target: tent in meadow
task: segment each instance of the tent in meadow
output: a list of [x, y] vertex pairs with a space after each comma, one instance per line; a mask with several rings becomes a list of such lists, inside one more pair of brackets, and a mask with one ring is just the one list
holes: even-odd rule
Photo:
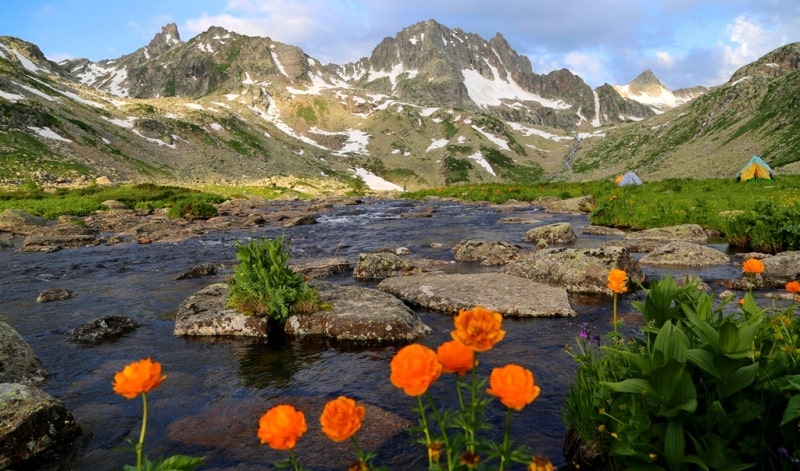
[[641, 185], [642, 183], [641, 179], [633, 172], [628, 172], [618, 179], [617, 184], [618, 186], [635, 185]]
[[758, 156], [753, 155], [749, 160], [745, 166], [737, 173], [737, 181], [756, 181], [760, 179], [769, 180], [773, 180], [773, 172], [769, 165]]

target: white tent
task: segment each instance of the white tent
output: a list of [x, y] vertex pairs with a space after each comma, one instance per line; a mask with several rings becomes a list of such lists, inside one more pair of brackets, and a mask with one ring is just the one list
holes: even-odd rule
[[641, 179], [633, 172], [629, 172], [624, 174], [620, 180], [617, 186], [634, 185], [641, 185], [642, 183]]

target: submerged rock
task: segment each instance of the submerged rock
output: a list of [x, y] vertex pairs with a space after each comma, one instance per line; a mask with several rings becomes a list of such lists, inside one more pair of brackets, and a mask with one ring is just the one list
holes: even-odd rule
[[459, 310], [468, 309], [480, 305], [507, 316], [530, 317], [559, 317], [576, 315], [569, 302], [566, 290], [519, 277], [497, 273], [480, 273], [476, 274], [425, 275], [387, 278], [378, 285], [378, 289], [393, 294], [410, 303], [430, 309], [456, 314]]
[[115, 340], [135, 330], [139, 325], [134, 318], [125, 316], [107, 316], [94, 319], [72, 330], [69, 336], [69, 342], [87, 345], [94, 345], [109, 341]]
[[60, 288], [52, 288], [43, 291], [38, 295], [36, 301], [39, 303], [46, 303], [50, 302], [66, 300], [75, 297], [75, 293], [71, 290]]

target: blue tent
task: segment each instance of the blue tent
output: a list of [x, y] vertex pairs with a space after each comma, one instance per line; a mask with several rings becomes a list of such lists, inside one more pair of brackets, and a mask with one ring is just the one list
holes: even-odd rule
[[618, 186], [635, 185], [641, 185], [642, 183], [641, 179], [633, 172], [628, 172], [622, 176], [618, 183]]

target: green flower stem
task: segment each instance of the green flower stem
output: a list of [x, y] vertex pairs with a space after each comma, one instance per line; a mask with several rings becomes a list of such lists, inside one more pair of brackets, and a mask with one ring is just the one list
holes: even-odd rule
[[618, 295], [615, 291], [613, 297], [613, 323], [614, 335], [615, 341], [618, 337], [617, 322], [617, 301]]
[[505, 466], [506, 462], [510, 462], [510, 450], [511, 446], [510, 433], [510, 425], [512, 410], [511, 408], [507, 408], [507, 412], [505, 420], [505, 428], [503, 442], [501, 448], [500, 459], [500, 463], [498, 471], [503, 471]]
[[435, 418], [439, 424], [446, 453], [447, 459], [447, 467], [448, 471], [452, 470], [454, 466], [454, 461], [453, 452], [456, 451], [452, 449], [449, 442], [449, 437], [447, 431], [447, 425], [439, 411], [436, 407], [430, 395], [426, 394], [427, 398], [430, 403]]
[[467, 435], [467, 448], [470, 453], [474, 453], [476, 445], [475, 433], [476, 427], [476, 413], [478, 406], [478, 395], [477, 386], [478, 382], [477, 373], [477, 359], [474, 361], [472, 371], [471, 369], [470, 399], [469, 420], [467, 429], [465, 431]]
[[135, 447], [137, 455], [137, 471], [141, 471], [142, 469], [143, 448], [146, 432], [148, 409], [146, 393], [142, 391], [141, 395], [143, 403], [143, 414], [142, 425], [139, 440]]
[[423, 431], [425, 438], [426, 450], [428, 458], [429, 468], [430, 470], [433, 466], [432, 457], [430, 451], [431, 440], [429, 428], [422, 399], [421, 395], [417, 396], [420, 413], [420, 419], [422, 423], [423, 427]]
[[294, 452], [294, 448], [293, 448], [289, 450], [290, 456], [290, 462], [292, 463], [294, 471], [301, 471], [301, 469], [297, 461], [296, 456]]

